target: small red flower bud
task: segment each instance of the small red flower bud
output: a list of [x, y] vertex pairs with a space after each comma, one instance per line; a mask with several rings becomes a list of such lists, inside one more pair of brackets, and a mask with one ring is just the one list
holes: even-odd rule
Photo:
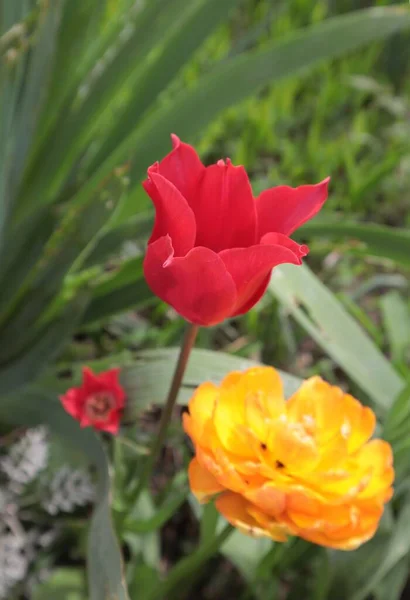
[[119, 369], [112, 369], [95, 375], [90, 368], [86, 367], [83, 370], [83, 382], [81, 386], [69, 389], [60, 399], [66, 411], [73, 417], [80, 422], [81, 427], [91, 426], [97, 429], [109, 432], [113, 434], [118, 433], [119, 425], [122, 411], [125, 401], [125, 393], [118, 380]]

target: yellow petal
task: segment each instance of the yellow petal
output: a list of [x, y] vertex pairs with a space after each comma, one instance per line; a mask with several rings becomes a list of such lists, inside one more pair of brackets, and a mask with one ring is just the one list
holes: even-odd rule
[[386, 441], [375, 439], [364, 445], [358, 453], [358, 460], [363, 471], [371, 474], [367, 484], [359, 494], [359, 498], [365, 499], [382, 494], [384, 492], [388, 491], [394, 479], [393, 456], [391, 447]]
[[343, 392], [339, 388], [332, 386], [318, 377], [312, 377], [304, 382], [297, 392], [290, 398], [287, 404], [287, 412], [289, 420], [300, 424], [304, 426], [307, 432], [314, 436], [317, 441], [320, 445], [325, 444], [340, 434], [343, 421]]
[[213, 420], [216, 433], [223, 447], [230, 452], [245, 457], [253, 457], [254, 453], [251, 441], [252, 433], [247, 428], [245, 424], [245, 413], [244, 398], [236, 393], [236, 385], [229, 388], [221, 388], [218, 400], [215, 406], [215, 410]]
[[191, 419], [184, 418], [184, 426], [187, 425], [186, 431], [194, 441], [199, 442], [204, 431], [206, 425], [212, 418], [216, 401], [219, 395], [219, 388], [211, 382], [207, 382], [200, 385], [190, 400], [188, 406]]
[[344, 397], [344, 412], [345, 418], [342, 427], [342, 432], [345, 436], [347, 440], [348, 448], [349, 453], [353, 453], [369, 440], [374, 431], [376, 423], [376, 419], [372, 410], [368, 407], [362, 406], [360, 402], [350, 395], [346, 394]]

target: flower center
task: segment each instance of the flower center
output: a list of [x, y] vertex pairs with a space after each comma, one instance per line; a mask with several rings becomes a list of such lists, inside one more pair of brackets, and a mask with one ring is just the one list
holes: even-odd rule
[[110, 411], [115, 405], [115, 401], [114, 397], [111, 393], [103, 391], [94, 394], [88, 397], [86, 401], [86, 412], [89, 418], [93, 420], [103, 420], [107, 418]]

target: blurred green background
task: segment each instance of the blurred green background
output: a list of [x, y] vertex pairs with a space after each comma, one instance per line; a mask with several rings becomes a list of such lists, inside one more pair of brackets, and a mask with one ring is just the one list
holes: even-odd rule
[[[353, 0], [74, 0], [2, 0], [0, 13], [0, 368], [0, 599], [15, 600], [114, 600], [223, 599], [394, 600], [407, 597], [410, 561], [410, 441], [410, 312], [408, 275], [410, 266], [410, 9], [397, 2]], [[136, 503], [132, 500], [138, 475], [152, 437], [173, 367], [184, 324], [148, 291], [142, 272], [143, 251], [152, 225], [152, 208], [140, 185], [148, 166], [169, 152], [171, 131], [196, 146], [206, 164], [227, 156], [247, 168], [255, 194], [272, 185], [315, 183], [331, 175], [330, 196], [321, 214], [294, 235], [311, 246], [305, 267], [276, 269], [266, 297], [246, 316], [200, 332], [180, 401], [185, 403], [195, 385], [256, 361], [282, 368], [288, 392], [303, 378], [317, 373], [347, 389], [374, 408], [379, 419], [378, 432], [393, 444], [397, 471], [396, 494], [373, 541], [352, 553], [331, 552], [296, 539], [282, 545], [235, 534], [224, 543], [218, 537], [221, 524], [212, 506], [201, 511], [189, 495], [185, 471], [192, 451], [181, 431], [179, 408], [149, 491]], [[56, 396], [78, 380], [81, 365], [87, 363], [98, 369], [121, 365], [129, 400], [120, 438], [102, 441], [88, 430], [80, 430], [60, 409]]]

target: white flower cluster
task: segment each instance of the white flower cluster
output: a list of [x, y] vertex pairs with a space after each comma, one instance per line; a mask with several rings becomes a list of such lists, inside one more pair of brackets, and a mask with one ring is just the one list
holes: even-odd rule
[[24, 485], [26, 485], [35, 479], [40, 472], [46, 467], [48, 459], [48, 452], [47, 433], [45, 427], [38, 427], [29, 430], [14, 444], [10, 447], [8, 454], [0, 459], [0, 470], [10, 479], [11, 488], [18, 493]]
[[49, 485], [49, 496], [43, 500], [42, 505], [45, 510], [51, 515], [55, 515], [61, 512], [72, 512], [77, 506], [85, 506], [94, 500], [94, 487], [89, 475], [87, 472], [79, 469], [73, 471], [69, 466], [65, 465], [56, 472]]
[[7, 598], [10, 590], [17, 583], [21, 581], [25, 578], [28, 568], [28, 558], [25, 553], [25, 538], [9, 533], [5, 533], [0, 536], [0, 597], [2, 600]]
[[[7, 449], [7, 453], [0, 457], [0, 600], [7, 600], [14, 586], [22, 581], [29, 582], [29, 567], [40, 549], [49, 546], [55, 538], [56, 530], [52, 528], [44, 532], [33, 527], [25, 528], [20, 519], [20, 505], [27, 504], [27, 491], [30, 498], [29, 502], [31, 506], [45, 509], [51, 516], [63, 512], [73, 512], [77, 507], [86, 505], [94, 499], [94, 486], [87, 471], [80, 469], [73, 469], [66, 465], [61, 466], [57, 471], [41, 476], [37, 486], [35, 481], [48, 465], [50, 452], [47, 430], [43, 427], [37, 427], [28, 430], [14, 443]], [[28, 484], [33, 485], [27, 489]]]

